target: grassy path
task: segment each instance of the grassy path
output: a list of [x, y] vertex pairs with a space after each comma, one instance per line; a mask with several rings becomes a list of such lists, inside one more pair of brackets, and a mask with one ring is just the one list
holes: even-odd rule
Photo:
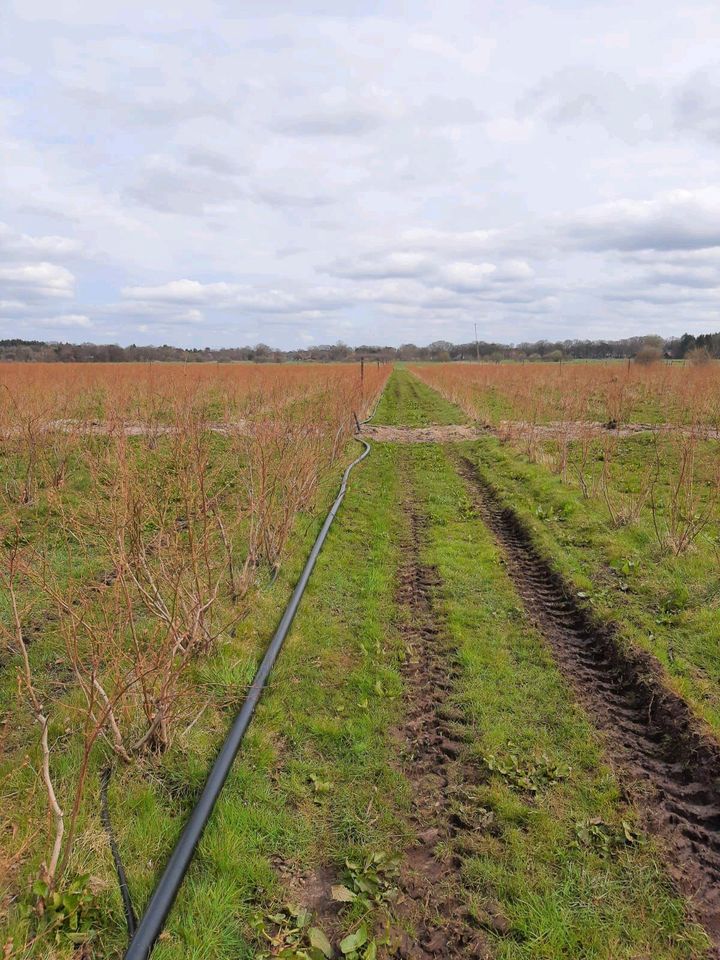
[[408, 450], [409, 470], [431, 520], [425, 560], [436, 566], [441, 578], [438, 600], [458, 650], [462, 667], [454, 700], [472, 723], [473, 735], [467, 752], [475, 759], [479, 781], [469, 789], [472, 803], [489, 813], [485, 829], [476, 834], [461, 867], [467, 898], [479, 915], [496, 903], [502, 922], [491, 938], [492, 955], [505, 958], [572, 957], [672, 957], [705, 955], [704, 935], [687, 923], [681, 902], [673, 896], [652, 842], [638, 831], [635, 815], [602, 757], [601, 743], [580, 707], [576, 706], [542, 639], [528, 621], [484, 523], [474, 513], [463, 484], [442, 448], [429, 445]]
[[378, 406], [373, 423], [394, 426], [417, 427], [466, 423], [467, 419], [461, 411], [415, 377], [402, 367], [398, 367], [393, 372]]

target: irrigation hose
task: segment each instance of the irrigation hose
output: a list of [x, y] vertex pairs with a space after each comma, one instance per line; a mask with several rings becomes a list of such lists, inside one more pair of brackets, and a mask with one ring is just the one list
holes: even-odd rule
[[100, 787], [101, 809], [100, 813], [101, 821], [107, 836], [119, 884], [128, 933], [131, 939], [135, 932], [137, 923], [127, 879], [110, 818], [108, 800], [108, 788], [113, 772], [112, 766], [108, 765], [102, 771], [100, 781]]
[[338, 494], [315, 541], [293, 593], [251, 684], [246, 698], [213, 764], [200, 797], [190, 816], [159, 880], [125, 954], [125, 960], [147, 960], [162, 929], [193, 857], [200, 839], [237, 754], [273, 667], [287, 635], [328, 532], [344, 498], [350, 473], [370, 452], [370, 445], [358, 436], [354, 438], [365, 447], [363, 451], [345, 470]]

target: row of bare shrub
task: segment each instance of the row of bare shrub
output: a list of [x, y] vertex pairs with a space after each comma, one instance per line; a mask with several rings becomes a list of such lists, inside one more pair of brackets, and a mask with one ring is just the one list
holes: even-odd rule
[[470, 417], [495, 425], [506, 418], [533, 423], [545, 423], [559, 420], [586, 421], [621, 424], [636, 421], [658, 422], [659, 418], [673, 424], [720, 427], [720, 365], [714, 362], [688, 366], [668, 363], [642, 364], [616, 362], [598, 363], [535, 364], [443, 363], [410, 366], [412, 372], [460, 406]]
[[[613, 526], [639, 523], [644, 510], [649, 512], [658, 547], [677, 555], [685, 552], [711, 524], [717, 523], [720, 494], [720, 464], [717, 457], [702, 452], [720, 417], [720, 369], [718, 364], [671, 366], [657, 363], [649, 366], [612, 364], [545, 365], [449, 364], [412, 366], [412, 372], [474, 418], [497, 426], [503, 438], [519, 445], [530, 461], [545, 463], [567, 483], [576, 482], [585, 498], [595, 497], [603, 501]], [[652, 446], [635, 483], [628, 484], [620, 454], [623, 441], [622, 426], [633, 416], [644, 415], [651, 420]], [[598, 422], [611, 429], [598, 430]]]
[[[53, 827], [42, 873], [50, 887], [58, 885], [70, 862], [93, 753], [98, 741], [121, 763], [145, 762], [170, 747], [180, 722], [187, 722], [189, 668], [213, 653], [219, 640], [229, 638], [247, 611], [248, 595], [259, 577], [275, 577], [298, 513], [313, 509], [320, 485], [344, 452], [358, 416], [370, 410], [389, 372], [386, 368], [366, 370], [362, 382], [356, 366], [263, 368], [261, 375], [217, 369], [218, 379], [175, 367], [177, 383], [173, 394], [171, 367], [151, 375], [162, 382], [161, 397], [148, 384], [134, 385], [127, 368], [81, 368], [74, 386], [64, 366], [14, 368], [0, 410], [2, 462], [0, 583], [9, 599], [11, 616], [1, 629], [18, 666], [19, 713], [32, 716], [40, 729], [39, 779], [46, 794]], [[53, 701], [53, 687], [35, 664], [27, 630], [40, 608], [51, 617], [73, 675], [73, 692], [61, 691], [64, 702], [76, 694], [74, 736], [82, 742], [82, 758], [72, 783], [53, 774], [53, 716], [68, 711]], [[87, 390], [105, 392], [101, 416], [91, 426], [78, 414], [90, 408]], [[60, 380], [39, 393], [38, 380], [57, 373]], [[144, 429], [127, 431], [129, 414]], [[38, 516], [47, 518], [47, 528], [38, 532]]]

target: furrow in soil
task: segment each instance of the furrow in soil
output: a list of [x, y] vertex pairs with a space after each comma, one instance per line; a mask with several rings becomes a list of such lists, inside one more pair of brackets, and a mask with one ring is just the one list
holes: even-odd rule
[[[491, 956], [483, 930], [464, 904], [460, 883], [461, 851], [475, 829], [482, 829], [468, 813], [467, 796], [478, 773], [463, 758], [467, 736], [461, 713], [447, 703], [457, 676], [453, 647], [434, 608], [433, 596], [441, 582], [437, 570], [422, 563], [420, 554], [426, 522], [411, 501], [404, 506], [409, 528], [396, 598], [403, 616], [401, 630], [407, 652], [402, 670], [406, 684], [404, 720], [395, 732], [400, 747], [402, 769], [411, 786], [413, 801], [412, 819], [418, 841], [405, 854], [401, 877], [401, 896], [395, 908], [396, 932], [408, 927], [412, 932], [392, 937], [391, 955], [416, 960], [440, 957], [482, 958]], [[490, 907], [485, 928], [500, 932], [505, 918]]]
[[644, 812], [648, 827], [661, 837], [661, 845], [666, 849], [669, 873], [690, 902], [716, 944], [716, 956], [720, 956], [720, 849], [720, 746], [700, 729], [687, 704], [663, 684], [659, 665], [647, 654], [623, 646], [613, 626], [597, 622], [572, 589], [541, 555], [515, 512], [501, 501], [491, 484], [471, 461], [461, 456], [457, 462], [460, 473], [468, 483], [478, 511], [494, 535], [503, 552], [509, 574], [526, 609], [546, 639], [559, 666], [592, 719], [605, 736], [608, 755], [624, 785]]

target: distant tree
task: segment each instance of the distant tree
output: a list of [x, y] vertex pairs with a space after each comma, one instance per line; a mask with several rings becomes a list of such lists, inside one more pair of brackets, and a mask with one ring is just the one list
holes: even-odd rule
[[680, 338], [679, 345], [678, 355], [681, 359], [686, 356], [688, 352], [696, 347], [696, 338], [690, 334], [686, 333]]
[[428, 350], [432, 359], [439, 360], [449, 360], [451, 351], [453, 346], [450, 342], [442, 340], [429, 343]]
[[111, 362], [235, 362], [253, 360], [260, 362], [300, 361], [305, 362], [351, 362], [363, 357], [368, 361], [417, 360], [474, 360], [477, 356], [490, 362], [537, 360], [555, 361], [565, 357], [590, 360], [637, 358], [639, 363], [655, 361], [657, 351], [671, 359], [687, 358], [693, 350], [703, 350], [712, 358], [720, 358], [720, 332], [669, 338], [647, 335], [615, 340], [576, 340], [527, 342], [516, 344], [472, 341], [456, 344], [441, 340], [422, 346], [409, 343], [398, 348], [365, 344], [352, 348], [341, 342], [290, 350], [274, 349], [265, 344], [215, 349], [207, 347], [182, 348], [170, 345], [129, 345], [81, 343], [77, 344], [14, 338], [0, 340], [0, 360], [15, 362], [79, 362], [88, 363]]
[[634, 358], [635, 362], [644, 365], [651, 365], [662, 360], [662, 350], [656, 346], [645, 345], [639, 349]]
[[398, 358], [404, 360], [409, 360], [416, 359], [419, 355], [419, 350], [417, 346], [412, 343], [400, 345], [397, 351]]

